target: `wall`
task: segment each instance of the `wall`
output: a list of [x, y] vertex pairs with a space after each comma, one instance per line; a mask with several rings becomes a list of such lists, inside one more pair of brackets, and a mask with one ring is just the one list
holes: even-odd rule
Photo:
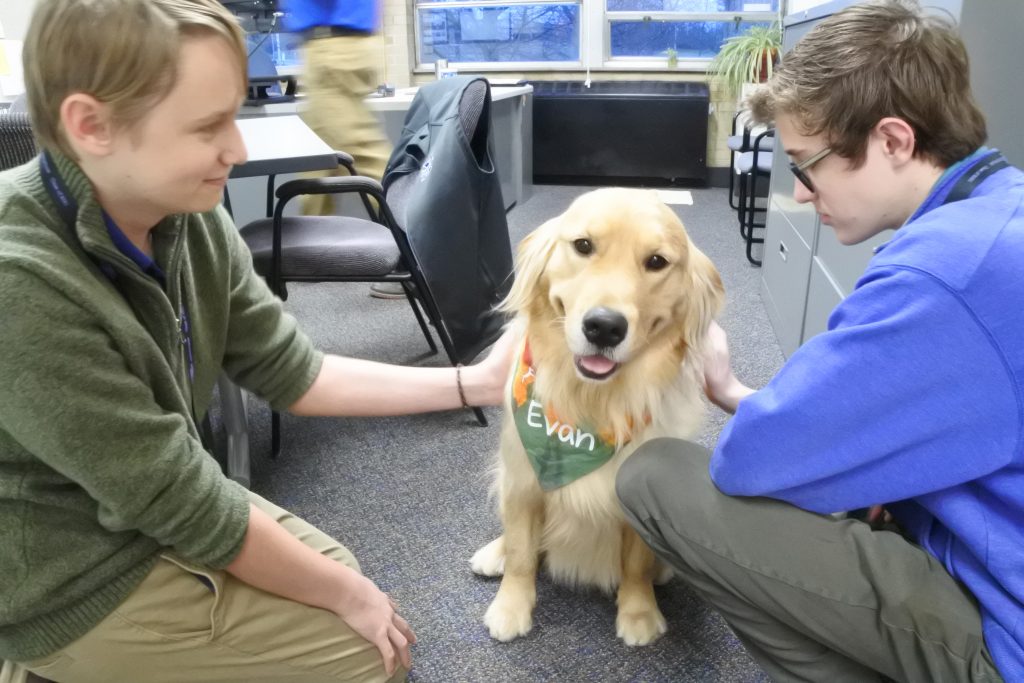
[[[381, 79], [400, 87], [404, 87], [433, 80], [433, 74], [411, 72], [416, 64], [414, 16], [414, 3], [410, 0], [384, 0], [383, 31], [386, 51], [381, 60]], [[729, 165], [729, 152], [725, 143], [732, 117], [736, 110], [736, 101], [713, 89], [711, 95], [713, 113], [709, 119], [707, 161], [709, 169], [719, 169], [719, 173], [711, 172], [712, 183], [717, 175], [728, 181], [724, 169]], [[659, 70], [655, 71], [592, 71], [591, 80], [628, 80], [707, 81], [706, 75], [700, 72]], [[501, 72], [492, 74], [495, 78], [510, 79], [547, 80], [586, 80], [586, 71], [535, 72]]]
[[35, 0], [0, 0], [0, 23], [3, 41], [0, 47], [4, 67], [0, 75], [0, 99], [7, 102], [24, 92], [24, 84], [21, 69], [21, 43], [24, 39]]
[[6, 39], [15, 40], [23, 40], [28, 27], [28, 23], [36, 0], [0, 0], [0, 23], [3, 27]]
[[1021, 130], [1021, 113], [1024, 109], [1024, 91], [1021, 87], [1020, 68], [1024, 55], [1020, 34], [1024, 21], [1024, 3], [1019, 0], [984, 0], [964, 3], [960, 24], [962, 37], [969, 46], [972, 89], [979, 106], [985, 114], [990, 135], [988, 144], [1000, 149], [1012, 164], [1024, 168], [1024, 134]]
[[398, 87], [407, 87], [413, 84], [411, 69], [415, 61], [414, 38], [414, 28], [411, 22], [414, 14], [413, 5], [404, 0], [384, 0], [382, 29], [385, 45], [385, 50], [381, 72], [381, 80]]
[[[384, 0], [382, 33], [383, 47], [379, 68], [381, 80], [402, 88], [432, 79], [432, 75], [411, 73], [416, 59], [414, 41], [414, 4], [409, 0]], [[713, 114], [709, 121], [707, 163], [710, 168], [724, 168], [728, 166], [728, 150], [725, 145], [729, 125], [737, 104], [714, 90], [712, 96]], [[9, 39], [23, 39], [35, 0], [0, 0], [0, 18]], [[608, 80], [662, 80], [705, 81], [704, 73], [660, 71], [638, 72], [594, 72], [590, 73], [593, 79]], [[560, 72], [499, 73], [500, 78], [526, 78], [532, 80], [558, 80], [585, 79], [585, 72]]]

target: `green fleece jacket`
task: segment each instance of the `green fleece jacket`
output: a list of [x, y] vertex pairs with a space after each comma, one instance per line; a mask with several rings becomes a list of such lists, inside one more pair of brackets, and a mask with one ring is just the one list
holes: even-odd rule
[[[153, 230], [153, 257], [166, 275], [166, 291], [112, 244], [88, 179], [72, 161], [55, 154], [56, 168], [80, 207], [74, 231], [65, 225], [41, 180], [38, 159], [0, 175], [0, 659], [27, 660], [51, 654], [88, 632], [116, 607], [144, 578], [161, 552], [167, 549], [213, 570], [229, 565], [240, 549], [248, 522], [248, 501], [245, 489], [226, 478], [201, 444], [195, 422], [207, 411], [215, 381], [222, 368], [238, 383], [281, 409], [291, 405], [311, 386], [323, 359], [253, 269], [250, 255], [225, 210], [168, 217]], [[183, 299], [191, 322], [195, 377], [191, 382], [177, 317]], [[96, 263], [105, 262], [117, 274], [112, 282]]]

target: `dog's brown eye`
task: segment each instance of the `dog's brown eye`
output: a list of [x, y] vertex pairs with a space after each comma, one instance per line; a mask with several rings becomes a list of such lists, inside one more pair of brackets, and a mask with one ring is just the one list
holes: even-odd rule
[[668, 265], [668, 261], [662, 256], [656, 254], [651, 256], [646, 260], [644, 265], [647, 270], [652, 271], [659, 271], [663, 269]]
[[592, 253], [593, 249], [593, 244], [589, 239], [582, 238], [574, 240], [573, 245], [578, 254], [584, 255], [588, 255]]

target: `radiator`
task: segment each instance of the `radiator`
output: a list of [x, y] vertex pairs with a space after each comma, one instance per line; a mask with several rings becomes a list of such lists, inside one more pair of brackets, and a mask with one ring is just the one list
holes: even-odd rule
[[630, 184], [638, 183], [703, 185], [707, 179], [706, 161], [709, 96], [707, 85], [700, 83], [649, 81], [624, 81], [592, 82], [590, 89], [576, 81], [534, 81], [533, 148], [534, 182], [539, 183]]

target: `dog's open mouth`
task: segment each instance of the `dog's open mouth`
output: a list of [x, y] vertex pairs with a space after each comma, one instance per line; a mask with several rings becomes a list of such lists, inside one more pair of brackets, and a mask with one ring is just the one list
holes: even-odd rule
[[615, 373], [620, 364], [603, 355], [597, 354], [595, 355], [575, 356], [575, 365], [579, 373], [587, 378], [597, 380], [603, 380], [608, 378]]

